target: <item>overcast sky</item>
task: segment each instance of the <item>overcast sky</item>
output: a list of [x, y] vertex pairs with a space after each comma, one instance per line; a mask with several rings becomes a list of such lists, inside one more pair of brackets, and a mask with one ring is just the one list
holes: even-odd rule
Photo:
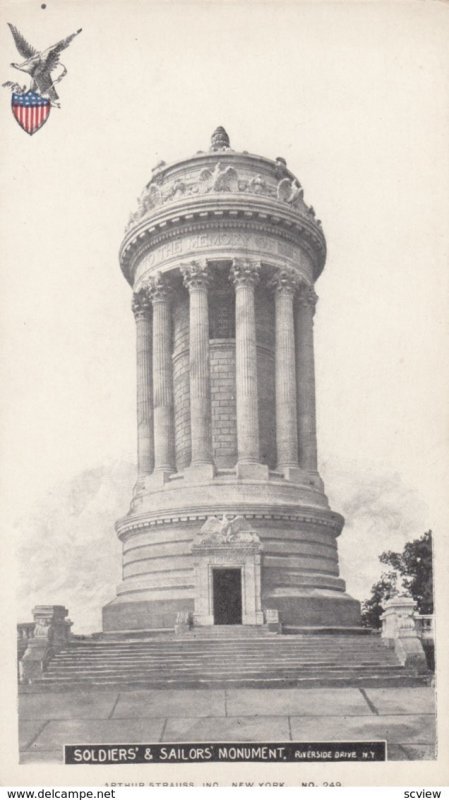
[[168, 162], [207, 148], [215, 126], [225, 125], [233, 147], [270, 157], [283, 156], [304, 186], [306, 201], [314, 205], [328, 241], [328, 262], [316, 286], [320, 298], [316, 321], [317, 390], [320, 458], [334, 509], [338, 511], [341, 475], [355, 486], [380, 483], [391, 474], [419, 511], [417, 525], [443, 528], [447, 475], [449, 175], [448, 139], [449, 109], [448, 5], [440, 3], [226, 3], [108, 3], [52, 2], [44, 11], [38, 3], [12, 3], [3, 14], [0, 35], [0, 80], [18, 80], [9, 63], [18, 57], [6, 21], [13, 22], [38, 49], [83, 27], [62, 58], [69, 72], [58, 88], [62, 109], [53, 109], [45, 127], [30, 138], [18, 127], [11, 114], [7, 89], [2, 89], [1, 104], [3, 193], [7, 210], [0, 223], [3, 244], [2, 311], [2, 479], [6, 505], [13, 516], [29, 511], [54, 485], [110, 461], [135, 459], [134, 322], [130, 309], [130, 290], [121, 274], [117, 255], [125, 224], [154, 165], [162, 159]]

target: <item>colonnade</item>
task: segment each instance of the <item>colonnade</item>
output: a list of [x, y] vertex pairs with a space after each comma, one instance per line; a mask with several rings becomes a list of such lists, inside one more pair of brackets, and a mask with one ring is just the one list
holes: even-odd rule
[[[312, 287], [302, 282], [294, 271], [288, 268], [275, 270], [267, 285], [274, 293], [275, 313], [275, 397], [277, 470], [288, 476], [291, 470], [317, 471], [317, 457], [313, 333], [313, 319], [317, 297]], [[171, 341], [171, 289], [169, 276], [156, 272], [133, 297], [133, 310], [136, 321], [137, 367], [138, 473], [140, 481], [152, 473], [171, 473], [175, 471], [175, 445]], [[260, 459], [255, 288], [260, 280], [260, 264], [242, 259], [234, 259], [230, 271], [230, 278], [235, 290], [236, 401], [238, 465], [260, 464]], [[180, 266], [184, 284], [189, 291], [189, 357], [191, 452], [191, 467], [213, 466], [209, 348], [208, 294], [211, 289], [207, 262], [193, 261]]]

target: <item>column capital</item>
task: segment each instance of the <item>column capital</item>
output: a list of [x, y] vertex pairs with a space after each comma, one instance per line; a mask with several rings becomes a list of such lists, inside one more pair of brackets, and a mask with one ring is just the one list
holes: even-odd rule
[[299, 285], [299, 278], [297, 274], [293, 269], [285, 268], [281, 269], [277, 269], [267, 286], [277, 292], [287, 293], [293, 295], [294, 295]]
[[303, 307], [311, 309], [314, 314], [318, 300], [318, 296], [315, 291], [313, 287], [306, 284], [302, 283], [299, 288], [298, 295], [298, 304]]
[[256, 262], [252, 262], [245, 259], [234, 259], [232, 265], [230, 273], [230, 279], [236, 288], [240, 286], [250, 286], [254, 287], [258, 283], [260, 275], [260, 264]]
[[157, 302], [162, 302], [169, 299], [172, 291], [172, 287], [170, 281], [166, 275], [157, 272], [145, 280], [142, 285], [142, 289], [147, 295], [153, 304]]
[[151, 312], [151, 304], [149, 298], [144, 290], [139, 290], [141, 291], [133, 293], [132, 302], [132, 311], [136, 319], [149, 316]]
[[184, 286], [189, 289], [201, 288], [208, 289], [210, 278], [206, 261], [193, 260], [193, 261], [186, 263], [180, 265], [181, 272], [183, 279]]

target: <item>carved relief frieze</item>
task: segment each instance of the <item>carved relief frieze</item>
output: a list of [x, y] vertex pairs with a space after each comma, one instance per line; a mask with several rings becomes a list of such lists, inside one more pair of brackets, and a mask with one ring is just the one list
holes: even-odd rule
[[260, 174], [252, 175], [241, 174], [233, 165], [218, 159], [213, 168], [205, 167], [197, 174], [185, 179], [178, 178], [164, 180], [163, 172], [157, 172], [143, 191], [137, 202], [137, 210], [130, 216], [125, 232], [129, 230], [152, 211], [162, 205], [191, 196], [227, 192], [235, 194], [244, 193], [267, 197], [281, 202], [295, 209], [299, 214], [308, 218], [320, 225], [320, 221], [316, 220], [314, 209], [304, 202], [303, 189], [296, 179], [285, 176], [285, 170], [273, 175], [275, 179], [272, 183]]
[[222, 519], [212, 516], [208, 518], [195, 538], [194, 543], [194, 547], [206, 547], [220, 545], [245, 545], [250, 544], [261, 545], [260, 539], [257, 533], [243, 516], [237, 516], [231, 518], [224, 514]]

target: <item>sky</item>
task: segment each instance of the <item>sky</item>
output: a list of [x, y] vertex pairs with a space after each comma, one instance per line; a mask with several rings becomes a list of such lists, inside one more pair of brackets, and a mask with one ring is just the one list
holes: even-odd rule
[[[0, 112], [4, 141], [2, 152], [2, 276], [0, 432], [3, 456], [0, 466], [5, 521], [34, 520], [34, 527], [19, 523], [18, 537], [33, 541], [50, 559], [44, 521], [63, 495], [87, 473], [101, 474], [103, 485], [114, 486], [104, 466], [135, 463], [135, 379], [134, 322], [130, 309], [130, 290], [119, 270], [118, 251], [125, 224], [156, 162], [169, 162], [208, 148], [212, 130], [224, 124], [234, 149], [286, 159], [322, 222], [328, 245], [328, 262], [315, 288], [320, 298], [315, 325], [318, 425], [320, 463], [332, 507], [348, 518], [340, 547], [343, 575], [359, 596], [378, 568], [376, 554], [433, 528], [438, 535], [437, 550], [446, 546], [448, 343], [449, 158], [448, 153], [449, 105], [448, 5], [441, 3], [298, 3], [81, 2], [3, 3], [0, 31], [0, 80], [16, 80], [19, 74], [8, 65], [18, 57], [6, 22], [12, 22], [39, 49], [83, 27], [63, 56], [68, 73], [58, 87], [62, 109], [52, 109], [47, 124], [31, 138], [12, 119], [7, 88], [2, 90]], [[366, 575], [353, 551], [364, 552], [369, 542]], [[124, 499], [132, 486], [131, 467], [127, 480], [120, 490]]]

